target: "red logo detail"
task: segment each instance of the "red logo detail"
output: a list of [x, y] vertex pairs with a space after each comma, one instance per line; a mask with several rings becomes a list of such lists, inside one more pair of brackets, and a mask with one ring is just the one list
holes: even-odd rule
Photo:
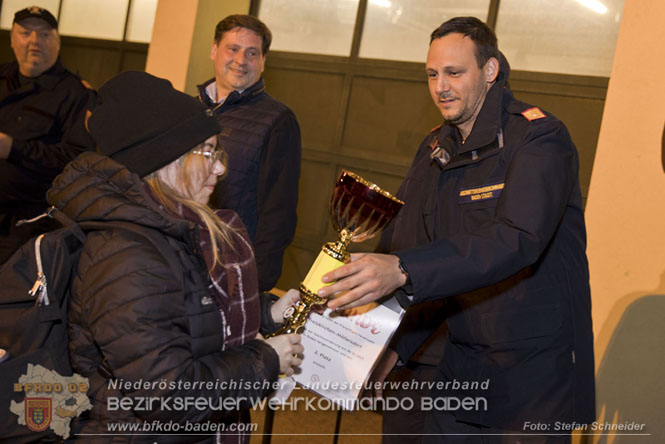
[[39, 432], [46, 430], [50, 425], [52, 417], [52, 398], [25, 398], [24, 409], [25, 407], [25, 419], [27, 427], [32, 431]]
[[355, 324], [364, 329], [368, 329], [372, 334], [376, 334], [380, 333], [377, 323], [369, 315], [364, 314], [356, 318]]

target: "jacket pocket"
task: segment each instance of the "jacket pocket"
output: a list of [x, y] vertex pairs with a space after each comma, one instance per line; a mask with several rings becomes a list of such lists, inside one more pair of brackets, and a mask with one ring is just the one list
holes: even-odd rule
[[488, 343], [502, 343], [529, 339], [552, 335], [561, 327], [562, 323], [560, 304], [548, 304], [497, 312], [481, 314], [481, 326], [483, 333], [487, 339]]
[[460, 206], [463, 228], [468, 232], [474, 232], [482, 226], [493, 221], [495, 217], [498, 199], [489, 199], [471, 203], [460, 204]]
[[55, 121], [55, 116], [48, 112], [33, 106], [27, 105], [22, 108], [17, 120], [20, 127], [22, 128], [21, 133], [24, 135], [20, 138], [28, 139], [40, 138], [49, 134], [50, 133]]

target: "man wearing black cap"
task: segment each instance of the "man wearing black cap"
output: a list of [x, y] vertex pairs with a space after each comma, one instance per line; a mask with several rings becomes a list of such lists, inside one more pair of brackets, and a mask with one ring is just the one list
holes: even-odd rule
[[215, 77], [199, 86], [199, 98], [211, 109], [222, 126], [221, 143], [228, 156], [227, 173], [218, 186], [210, 202], [215, 207], [233, 209], [239, 214], [252, 239], [258, 270], [260, 291], [270, 290], [280, 277], [284, 250], [292, 241], [295, 231], [301, 156], [300, 129], [294, 113], [285, 105], [267, 94], [262, 74], [272, 37], [267, 25], [251, 15], [230, 15], [217, 24], [210, 57], [214, 63]]
[[0, 66], [0, 264], [4, 262], [19, 246], [33, 236], [51, 228], [50, 221], [41, 221], [17, 227], [16, 222], [21, 219], [33, 217], [43, 212], [47, 205], [44, 195], [52, 180], [66, 164], [84, 150], [94, 147], [92, 140], [85, 130], [83, 123], [86, 105], [95, 92], [84, 87], [80, 79], [65, 69], [59, 57], [60, 41], [55, 17], [45, 9], [33, 6], [18, 11], [15, 15], [10, 35], [16, 61]]

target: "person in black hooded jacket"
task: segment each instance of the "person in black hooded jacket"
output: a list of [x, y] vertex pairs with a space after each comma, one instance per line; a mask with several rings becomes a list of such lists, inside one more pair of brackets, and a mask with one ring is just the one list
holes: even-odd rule
[[[174, 90], [169, 82], [141, 72], [125, 72], [108, 81], [99, 91], [99, 101], [86, 124], [97, 144], [99, 153], [84, 153], [67, 166], [47, 193], [48, 201], [76, 221], [103, 221], [107, 226], [89, 233], [73, 282], [70, 312], [70, 354], [74, 371], [88, 378], [92, 410], [77, 419], [72, 428], [72, 436], [103, 442], [154, 442], [153, 433], [161, 434], [168, 423], [191, 427], [224, 423], [233, 434], [214, 436], [173, 436], [172, 442], [200, 441], [247, 442], [250, 437], [234, 424], [247, 423], [250, 404], [271, 392], [280, 371], [288, 375], [301, 360], [293, 355], [303, 352], [299, 335], [286, 335], [264, 340], [258, 332], [274, 331], [284, 309], [299, 299], [294, 290], [273, 304], [265, 299], [259, 301], [256, 268], [248, 236], [237, 214], [230, 210], [211, 211], [205, 204], [224, 168], [221, 149], [217, 144], [218, 123], [198, 100]], [[133, 425], [142, 433], [131, 436], [110, 436], [118, 423]], [[205, 406], [190, 404], [196, 399], [205, 401]]]

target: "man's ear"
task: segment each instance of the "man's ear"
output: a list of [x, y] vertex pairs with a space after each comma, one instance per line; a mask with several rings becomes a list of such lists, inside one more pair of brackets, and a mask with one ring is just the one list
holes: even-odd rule
[[260, 72], [263, 73], [264, 71], [266, 59], [266, 54], [262, 55], [261, 67]]
[[13, 24], [11, 29], [10, 30], [10, 46], [13, 50], [14, 46], [14, 29], [16, 25], [17, 24]]
[[218, 47], [217, 43], [214, 40], [211, 45], [210, 59], [214, 61]]
[[485, 68], [486, 82], [491, 83], [495, 81], [498, 75], [499, 71], [499, 62], [496, 58], [492, 57], [486, 62]]
[[88, 128], [88, 123], [89, 119], [92, 114], [91, 110], [87, 109], [85, 113], [84, 120], [84, 126], [86, 130], [89, 134], [90, 133], [89, 126]]

